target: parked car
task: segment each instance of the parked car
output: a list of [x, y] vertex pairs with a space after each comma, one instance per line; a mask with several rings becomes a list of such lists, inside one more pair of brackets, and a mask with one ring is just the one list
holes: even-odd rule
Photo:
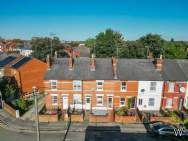
[[156, 123], [151, 123], [149, 127], [150, 127], [150, 130], [149, 131], [152, 135], [157, 136], [162, 136], [171, 137], [169, 138], [173, 137], [178, 138], [182, 137], [186, 137], [187, 139], [188, 135], [188, 131], [186, 129], [182, 128], [177, 128], [176, 126], [169, 123], [161, 122], [154, 122]]

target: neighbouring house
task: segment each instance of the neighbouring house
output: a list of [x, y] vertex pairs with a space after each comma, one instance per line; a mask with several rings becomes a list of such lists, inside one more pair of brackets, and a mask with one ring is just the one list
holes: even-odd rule
[[152, 111], [159, 111], [161, 105], [161, 101], [163, 89], [163, 78], [158, 68], [159, 64], [151, 59], [131, 59], [101, 58], [95, 58], [93, 55], [92, 58], [85, 57], [75, 58], [57, 58], [55, 62], [49, 69], [45, 75], [44, 81], [45, 87], [45, 91], [47, 95], [45, 100], [46, 108], [50, 110], [57, 109], [66, 110], [70, 107], [76, 109], [88, 110], [92, 113], [96, 115], [106, 115], [111, 110], [124, 106], [126, 106], [133, 109], [137, 107], [141, 110]]
[[18, 56], [20, 57], [15, 58], [7, 64], [4, 67], [4, 75], [6, 76], [15, 77], [18, 87], [23, 97], [24, 96], [29, 96], [32, 92], [32, 87], [35, 86], [38, 88], [39, 92], [41, 92], [44, 90], [43, 79], [45, 73], [47, 69], [47, 64], [37, 59], [30, 57]]
[[161, 105], [162, 109], [175, 110], [179, 110], [181, 111], [184, 106], [183, 106], [186, 101], [186, 93], [188, 78], [188, 61], [186, 60], [174, 60], [166, 59], [162, 61], [162, 69], [158, 72], [160, 72], [162, 76], [164, 81], [163, 94], [162, 99], [162, 103]]
[[185, 109], [187, 109], [188, 111], [188, 83], [187, 81], [187, 86], [185, 98], [184, 105]]
[[26, 47], [21, 47], [13, 49], [13, 51], [17, 51], [21, 54], [19, 55], [27, 56], [31, 56], [33, 52], [33, 50]]
[[0, 60], [0, 78], [1, 78], [5, 75], [4, 71], [4, 67], [11, 62], [17, 58], [13, 56], [8, 56], [4, 58], [5, 59]]

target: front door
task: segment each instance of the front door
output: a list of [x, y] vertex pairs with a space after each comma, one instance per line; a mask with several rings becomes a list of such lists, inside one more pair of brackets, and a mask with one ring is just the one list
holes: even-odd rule
[[68, 109], [68, 96], [63, 96], [62, 99], [62, 103], [64, 111], [66, 109]]
[[86, 110], [90, 110], [91, 106], [91, 96], [85, 96], [85, 106]]

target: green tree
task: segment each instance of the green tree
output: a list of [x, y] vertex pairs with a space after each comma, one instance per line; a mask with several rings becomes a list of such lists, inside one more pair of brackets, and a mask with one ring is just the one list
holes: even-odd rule
[[117, 54], [117, 48], [122, 48], [124, 45], [124, 40], [121, 33], [113, 31], [112, 29], [108, 29], [104, 32], [99, 33], [96, 37], [96, 43], [95, 47], [96, 51], [96, 56], [99, 57], [109, 57], [116, 56]]
[[45, 38], [39, 37], [34, 37], [33, 39], [32, 37], [31, 44], [33, 52], [33, 56], [43, 61], [47, 60], [46, 59], [46, 55], [49, 54], [51, 54], [51, 44], [52, 46], [52, 54], [54, 54], [54, 52], [63, 48], [61, 43], [58, 37], [54, 37], [53, 39], [46, 37]]
[[16, 105], [23, 114], [27, 109], [27, 101], [23, 99], [19, 99], [16, 101]]
[[159, 55], [164, 53], [163, 50], [163, 48], [162, 48], [165, 41], [166, 40], [162, 39], [160, 35], [156, 34], [147, 34], [147, 35], [140, 38], [139, 40], [146, 48], [150, 48], [148, 49], [153, 53], [154, 57], [158, 57]]

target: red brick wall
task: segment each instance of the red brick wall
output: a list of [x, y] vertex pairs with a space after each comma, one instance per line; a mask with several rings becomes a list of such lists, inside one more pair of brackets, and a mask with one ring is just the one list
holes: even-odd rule
[[16, 117], [16, 110], [14, 109], [10, 106], [4, 102], [3, 107], [4, 109], [3, 110], [8, 113], [14, 117]]
[[187, 86], [187, 83], [185, 82], [173, 82], [175, 83], [174, 88], [174, 92], [168, 92], [168, 82], [166, 82], [164, 83], [163, 92], [163, 96], [161, 105], [162, 109], [165, 109], [166, 107], [166, 102], [167, 98], [172, 98], [173, 101], [172, 108], [168, 109], [171, 110], [178, 110], [179, 106], [179, 100], [180, 98], [184, 98], [185, 97], [185, 93], [181, 93], [179, 90], [179, 86], [180, 84], [182, 88], [183, 86], [186, 90]]
[[49, 95], [46, 98], [46, 106], [50, 109], [54, 107], [51, 105], [51, 95], [49, 94], [58, 94], [58, 102], [59, 108], [62, 108], [61, 103], [62, 105], [62, 94], [68, 94], [69, 104], [73, 104], [73, 94], [83, 94], [83, 103], [85, 103], [85, 100], [84, 95], [87, 94], [91, 94], [92, 96], [91, 101], [92, 106], [96, 106], [96, 94], [103, 94], [104, 96], [104, 106], [107, 106], [107, 97], [109, 94], [113, 94], [114, 98], [113, 105], [115, 107], [119, 107], [120, 105], [120, 98], [123, 97], [126, 99], [126, 105], [128, 102], [128, 98], [133, 97], [137, 97], [138, 83], [137, 81], [127, 81], [127, 91], [125, 92], [121, 92], [120, 88], [121, 84], [121, 81], [115, 80], [105, 80], [104, 83], [103, 91], [96, 91], [96, 81], [94, 80], [87, 81], [83, 81], [83, 92], [81, 91], [73, 91], [73, 87], [72, 82], [71, 80], [65, 80], [63, 81], [58, 81], [57, 84], [57, 91], [53, 91], [52, 93], [50, 86], [50, 81], [44, 81], [44, 86], [45, 84], [46, 91]]
[[136, 121], [136, 116], [120, 116], [116, 114], [115, 115], [115, 122], [122, 123], [136, 123], [137, 119]]
[[91, 114], [89, 116], [89, 122], [93, 122], [97, 123], [97, 122], [101, 123], [106, 122], [114, 122], [114, 112], [113, 111], [109, 111], [107, 115], [103, 116], [98, 116]]
[[57, 122], [58, 120], [58, 115], [39, 115], [39, 121], [42, 122]]

